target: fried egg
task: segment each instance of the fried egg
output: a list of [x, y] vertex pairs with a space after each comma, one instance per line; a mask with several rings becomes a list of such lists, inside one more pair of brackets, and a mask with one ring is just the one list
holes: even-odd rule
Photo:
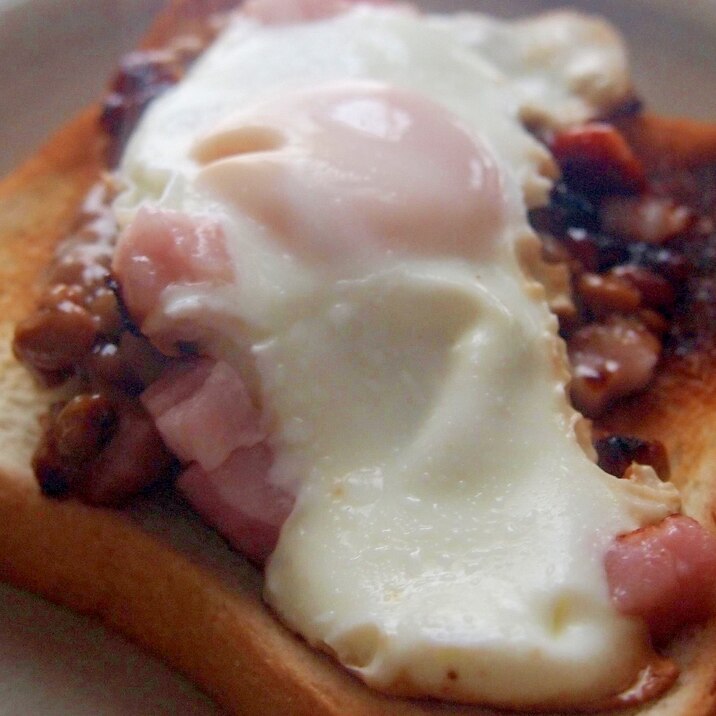
[[183, 81], [150, 107], [129, 145], [118, 173], [124, 188], [114, 207], [121, 226], [130, 226], [144, 209], [178, 212], [219, 223], [232, 280], [173, 282], [142, 325], [150, 337], [179, 336], [240, 370], [262, 412], [274, 457], [269, 479], [297, 499], [266, 569], [265, 599], [284, 623], [370, 684], [387, 692], [511, 706], [567, 706], [594, 702], [627, 688], [652, 655], [643, 622], [619, 614], [609, 599], [603, 559], [615, 536], [658, 521], [678, 508], [678, 497], [671, 485], [615, 479], [599, 470], [564, 391], [568, 378], [563, 347], [536, 273], [536, 238], [527, 221], [528, 209], [545, 204], [558, 171], [547, 149], [525, 129], [525, 123], [554, 129], [587, 120], [620, 104], [631, 93], [624, 49], [617, 35], [601, 21], [567, 12], [509, 24], [476, 15], [426, 16], [404, 7], [359, 5], [332, 17], [275, 26], [238, 14]]

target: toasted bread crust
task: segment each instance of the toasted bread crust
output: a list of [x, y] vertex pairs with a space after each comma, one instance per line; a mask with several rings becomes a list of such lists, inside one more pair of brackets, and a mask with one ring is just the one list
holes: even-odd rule
[[[14, 323], [29, 311], [35, 301], [35, 288], [56, 243], [67, 233], [83, 196], [102, 170], [103, 140], [97, 128], [97, 110], [92, 108], [61, 131], [35, 157], [0, 185], [0, 343], [0, 416], [0, 578], [77, 611], [95, 615], [188, 676], [231, 713], [302, 714], [426, 714], [439, 713], [490, 714], [490, 710], [438, 703], [398, 700], [375, 693], [281, 627], [260, 601], [260, 575], [184, 512], [170, 519], [183, 520], [211, 542], [207, 552], [221, 554], [222, 568], [206, 551], [172, 547], [165, 537], [150, 533], [129, 516], [72, 502], [55, 502], [41, 495], [29, 469], [29, 456], [38, 432], [36, 418], [49, 400], [31, 381], [10, 355], [9, 342]], [[607, 416], [603, 427], [662, 440], [672, 455], [674, 480], [684, 492], [686, 511], [713, 529], [716, 510], [716, 477], [709, 467], [716, 454], [709, 438], [716, 430], [716, 363], [706, 356], [686, 362], [672, 361], [661, 374], [653, 391]], [[674, 644], [673, 652], [683, 671], [676, 686], [658, 702], [637, 711], [654, 715], [707, 714], [716, 712], [716, 624], [711, 623]], [[680, 165], [716, 160], [716, 129], [647, 118], [628, 128], [639, 151], [651, 159]], [[171, 37], [199, 28], [206, 12], [225, 9], [228, 1], [197, 2], [178, 0], [158, 20], [143, 46], [161, 45]]]

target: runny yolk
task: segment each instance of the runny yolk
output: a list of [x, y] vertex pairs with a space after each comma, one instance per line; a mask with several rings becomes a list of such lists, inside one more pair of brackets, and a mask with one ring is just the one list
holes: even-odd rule
[[501, 176], [489, 149], [469, 134], [449, 112], [430, 100], [409, 91], [379, 83], [354, 81], [290, 93], [236, 114], [219, 127], [201, 137], [192, 150], [201, 167], [198, 181], [218, 198], [272, 230], [275, 238], [284, 243], [288, 252], [310, 262], [339, 262], [376, 250], [424, 255], [460, 256], [472, 259], [489, 257], [506, 222]]

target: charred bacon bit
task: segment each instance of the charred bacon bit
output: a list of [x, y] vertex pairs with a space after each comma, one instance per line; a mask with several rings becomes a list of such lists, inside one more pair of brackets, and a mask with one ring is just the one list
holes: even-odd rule
[[652, 466], [662, 480], [669, 480], [670, 470], [666, 449], [661, 442], [644, 440], [636, 437], [613, 435], [595, 441], [594, 446], [597, 452], [598, 463], [602, 470], [620, 478], [624, 475], [627, 468], [633, 463]]
[[600, 197], [610, 194], [630, 194], [642, 191], [646, 185], [646, 178], [643, 165], [620, 132], [611, 124], [594, 122], [559, 133], [552, 142], [551, 149], [561, 168], [567, 185], [578, 192], [591, 196]]

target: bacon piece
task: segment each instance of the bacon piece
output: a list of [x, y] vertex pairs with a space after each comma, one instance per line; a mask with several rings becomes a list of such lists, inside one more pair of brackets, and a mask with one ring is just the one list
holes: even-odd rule
[[660, 441], [647, 441], [634, 436], [610, 435], [597, 440], [594, 445], [597, 452], [599, 468], [619, 478], [623, 477], [627, 469], [634, 463], [641, 465], [651, 465], [661, 480], [668, 480], [670, 476], [670, 467], [666, 449]]
[[[257, 20], [266, 25], [276, 25], [305, 22], [330, 18], [348, 10], [358, 0], [248, 0], [241, 9], [244, 14]], [[393, 4], [391, 0], [361, 0], [374, 5]]]
[[143, 404], [154, 419], [157, 429], [171, 450], [184, 462], [196, 461], [204, 470], [211, 471], [220, 466], [236, 448], [254, 446], [266, 437], [260, 425], [260, 414], [252, 403], [244, 383], [238, 373], [225, 362], [215, 362], [208, 359], [181, 361], [170, 367], [140, 396]]
[[264, 443], [253, 447], [236, 449], [218, 469], [206, 473], [198, 464], [191, 465], [178, 479], [177, 486], [195, 510], [233, 546], [253, 561], [262, 564], [275, 548], [281, 527], [293, 507], [293, 496], [270, 483], [267, 478], [272, 459], [271, 451]]
[[713, 613], [716, 603], [716, 536], [687, 516], [673, 515], [656, 525], [646, 527], [619, 537], [607, 553], [605, 566], [612, 600], [623, 614], [645, 618], [655, 641], [660, 642], [668, 638], [681, 626], [706, 619]]
[[169, 285], [175, 283], [192, 284], [206, 282], [229, 282], [234, 276], [226, 247], [224, 234], [219, 224], [205, 217], [190, 217], [179, 212], [142, 208], [120, 237], [113, 261], [113, 270], [122, 287], [122, 297], [132, 317], [140, 326], [157, 305], [163, 290]]
[[594, 122], [585, 125], [569, 129], [557, 135], [551, 145], [551, 149], [563, 172], [566, 182], [571, 188], [591, 196], [639, 192], [646, 186], [646, 177], [642, 163], [633, 151], [622, 134], [613, 126], [606, 123]]
[[225, 362], [215, 362], [209, 359], [176, 361], [141, 395], [141, 400], [155, 421], [157, 429], [167, 444], [180, 459], [191, 464], [177, 481], [177, 486], [198, 513], [235, 547], [255, 562], [263, 562], [274, 549], [280, 528], [292, 508], [293, 497], [268, 482], [268, 473], [272, 458], [270, 451], [264, 442], [265, 433], [261, 427], [259, 411], [253, 406], [244, 383], [238, 373]]

